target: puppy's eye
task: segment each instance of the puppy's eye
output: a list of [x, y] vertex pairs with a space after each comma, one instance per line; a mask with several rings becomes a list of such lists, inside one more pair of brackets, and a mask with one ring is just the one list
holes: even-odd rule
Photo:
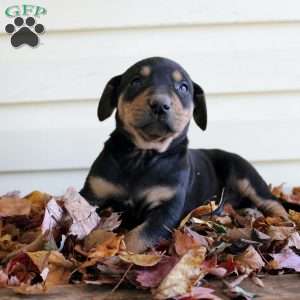
[[177, 89], [182, 93], [187, 93], [188, 91], [188, 85], [185, 83], [180, 83], [182, 84], [178, 85]]
[[136, 87], [140, 86], [142, 83], [142, 79], [138, 77], [137, 77], [133, 79], [130, 84], [131, 86]]

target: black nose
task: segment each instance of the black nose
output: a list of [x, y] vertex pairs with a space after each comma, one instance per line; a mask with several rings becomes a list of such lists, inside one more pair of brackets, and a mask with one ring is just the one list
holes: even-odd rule
[[167, 114], [170, 109], [170, 101], [167, 97], [163, 97], [163, 98], [152, 99], [149, 104], [152, 111], [155, 115], [162, 115]]

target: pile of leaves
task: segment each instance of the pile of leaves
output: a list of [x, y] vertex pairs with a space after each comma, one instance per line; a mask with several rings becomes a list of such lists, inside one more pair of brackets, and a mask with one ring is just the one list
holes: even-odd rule
[[[12, 192], [0, 197], [0, 287], [14, 289], [17, 293], [26, 294], [46, 293], [57, 285], [81, 283], [99, 285], [110, 285], [113, 293], [121, 284], [138, 288], [151, 290], [154, 299], [174, 299], [183, 300], [206, 299], [221, 299], [215, 294], [214, 277], [225, 286], [222, 290], [228, 298], [251, 299], [256, 296], [244, 290], [238, 285], [247, 278], [259, 286], [264, 287], [263, 278], [266, 273], [276, 274], [300, 272], [300, 213], [293, 210], [289, 211], [290, 221], [284, 220], [278, 217], [266, 217], [256, 210], [250, 209], [236, 211], [229, 205], [225, 205], [223, 216], [206, 216], [217, 207], [213, 201], [196, 209], [183, 219], [178, 228], [172, 231], [172, 238], [168, 241], [162, 240], [156, 248], [141, 254], [127, 252], [124, 240], [124, 231], [120, 227], [122, 215], [108, 209], [97, 213], [96, 208], [92, 206], [73, 188], [68, 188], [64, 196], [56, 197], [36, 191], [22, 198], [18, 192]], [[281, 186], [273, 188], [273, 193], [283, 201], [300, 205], [300, 188], [296, 188], [289, 194], [284, 193]]]

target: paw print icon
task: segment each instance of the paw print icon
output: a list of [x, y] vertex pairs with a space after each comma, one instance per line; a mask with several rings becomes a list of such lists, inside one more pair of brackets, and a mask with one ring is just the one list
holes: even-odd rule
[[43, 33], [44, 33], [45, 29], [43, 25], [41, 24], [36, 24], [35, 18], [31, 17], [26, 18], [25, 23], [23, 18], [21, 17], [16, 17], [14, 20], [14, 24], [7, 24], [5, 28], [5, 31], [9, 34], [11, 34], [11, 43], [13, 47], [18, 47], [24, 44], [26, 44], [32, 47], [34, 47], [38, 45], [39, 41], [39, 35]]

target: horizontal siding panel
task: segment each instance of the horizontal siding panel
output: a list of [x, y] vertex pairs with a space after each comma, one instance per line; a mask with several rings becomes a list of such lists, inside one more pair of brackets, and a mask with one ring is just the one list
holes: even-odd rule
[[9, 43], [7, 35], [0, 37], [0, 47], [1, 51], [0, 62], [0, 76], [6, 84], [1, 86], [0, 103], [11, 103], [49, 101], [96, 99], [109, 78], [124, 71], [129, 65], [142, 58], [149, 56], [166, 56], [174, 59], [181, 63], [190, 73], [195, 81], [201, 84], [208, 94], [273, 92], [300, 91], [300, 63], [299, 59], [300, 45], [300, 24], [282, 24], [277, 26], [224, 26], [158, 29], [101, 31], [58, 34], [45, 34], [42, 38], [42, 44], [36, 50], [26, 46], [19, 49], [13, 49]]
[[[228, 23], [232, 24], [241, 23], [266, 22], [280, 22], [299, 21], [300, 17], [298, 13], [298, 0], [293, 0], [280, 1], [266, 0], [262, 2], [258, 0], [247, 1], [233, 0], [222, 1], [214, 0], [188, 0], [184, 2], [177, 0], [167, 0], [163, 1], [155, 0], [150, 1], [128, 0], [121, 1], [117, 0], [87, 0], [80, 4], [70, 0], [61, 0], [57, 3], [53, 1], [39, 0], [33, 0], [29, 3], [45, 7], [49, 13], [41, 19], [44, 23], [48, 31], [59, 30], [77, 30], [119, 28], [171, 26], [181, 26], [195, 24], [217, 24]], [[17, 1], [7, 0], [1, 0], [1, 11], [11, 5], [15, 5]], [[0, 26], [2, 34], [7, 19], [1, 18]]]
[[[84, 169], [72, 170], [49, 170], [42, 172], [18, 172], [0, 173], [0, 195], [12, 190], [19, 190], [24, 195], [34, 190], [38, 190], [50, 193], [56, 195], [60, 195], [64, 193], [67, 187], [74, 186], [78, 191], [82, 187], [85, 179], [88, 173], [88, 168], [82, 168]], [[300, 178], [299, 174], [300, 164], [300, 160], [296, 161], [287, 161], [254, 163], [254, 165], [267, 182], [277, 185], [285, 182], [287, 187], [298, 186], [300, 185]]]
[[[77, 128], [22, 130], [1, 131], [1, 139], [5, 142], [5, 146], [0, 153], [0, 171], [15, 171], [68, 169], [88, 167], [102, 149], [103, 143], [107, 138], [113, 127], [113, 119], [105, 123], [99, 128]], [[191, 138], [191, 147], [196, 148], [221, 148], [239, 153], [248, 159], [255, 161], [300, 159], [300, 139], [288, 137], [298, 137], [298, 130], [299, 120], [286, 120], [280, 121], [266, 120], [256, 121], [214, 121], [210, 123], [209, 128], [206, 132], [202, 132], [193, 123], [189, 134]]]
[[48, 170], [47, 172], [28, 172], [6, 173], [0, 173], [0, 195], [5, 193], [9, 191], [17, 190], [22, 192], [22, 195], [25, 195], [29, 193], [34, 190], [38, 190], [50, 193], [54, 195], [62, 195], [66, 190], [70, 186], [74, 186], [78, 190], [82, 187], [85, 179], [87, 175], [88, 171], [86, 168], [81, 170], [66, 170], [58, 171], [60, 170], [52, 171]]
[[[0, 131], [15, 130], [24, 130], [66, 128], [72, 129], [79, 128], [99, 128], [99, 130], [106, 126], [106, 122], [99, 124], [97, 114], [98, 99], [94, 100], [68, 101], [59, 101], [16, 104], [2, 104], [0, 107], [0, 120], [3, 125], [0, 129]], [[258, 120], [288, 120], [293, 119], [298, 120], [300, 125], [300, 92], [298, 93], [233, 94], [207, 95], [208, 120], [208, 129], [212, 121], [251, 121], [255, 122]], [[113, 123], [109, 123], [110, 130], [113, 130]]]
[[[2, 131], [27, 130], [32, 130], [39, 129], [43, 130], [60, 128], [95, 128], [113, 130], [114, 126], [113, 122], [107, 123], [99, 123], [97, 116], [98, 99], [93, 100], [41, 102], [35, 103], [9, 104], [2, 104], [0, 107], [0, 118], [1, 122], [0, 135]], [[287, 121], [292, 119], [300, 122], [300, 93], [286, 93], [282, 94], [278, 93], [264, 94], [231, 94], [209, 95], [206, 97], [208, 113], [208, 129], [212, 121], [251, 121], [255, 122], [259, 120]]]

